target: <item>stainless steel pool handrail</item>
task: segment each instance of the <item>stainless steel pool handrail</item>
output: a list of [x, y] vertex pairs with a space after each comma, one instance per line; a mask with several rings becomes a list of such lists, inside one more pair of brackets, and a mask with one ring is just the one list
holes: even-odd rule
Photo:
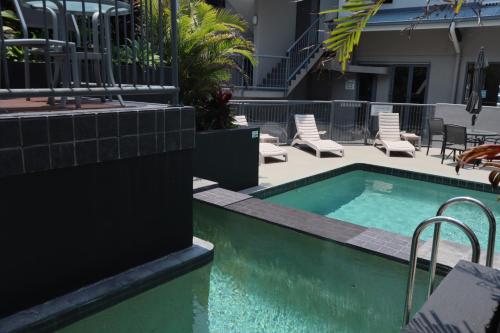
[[432, 225], [439, 225], [442, 223], [450, 223], [460, 228], [467, 236], [471, 242], [472, 250], [472, 262], [478, 263], [480, 255], [480, 244], [474, 232], [465, 224], [454, 218], [442, 216], [437, 216], [425, 220], [419, 224], [415, 230], [412, 239], [409, 266], [409, 272], [407, 284], [407, 292], [405, 302], [403, 321], [403, 326], [408, 324], [409, 321], [413, 303], [413, 295], [417, 262], [417, 247], [420, 235], [426, 228]]
[[[469, 197], [455, 197], [443, 203], [437, 212], [436, 216], [442, 216], [447, 209], [451, 206], [463, 202], [475, 204], [480, 207], [487, 217], [489, 224], [489, 231], [486, 260], [485, 265], [492, 268], [495, 247], [496, 227], [496, 220], [494, 215], [490, 209], [479, 200]], [[431, 256], [428, 292], [427, 296], [431, 295], [435, 288], [435, 274], [437, 262], [437, 253], [439, 245], [440, 231], [441, 225], [436, 223], [434, 231], [432, 251]]]

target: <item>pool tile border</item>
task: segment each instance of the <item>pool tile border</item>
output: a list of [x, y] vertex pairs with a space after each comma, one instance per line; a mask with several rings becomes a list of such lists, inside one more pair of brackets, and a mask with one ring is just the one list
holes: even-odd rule
[[[194, 200], [222, 208], [235, 213], [240, 214], [311, 236], [336, 243], [395, 261], [407, 264], [409, 260], [410, 252], [411, 238], [384, 230], [373, 228], [369, 228], [343, 221], [326, 217], [308, 212], [277, 205], [254, 197], [244, 198], [241, 193], [218, 188], [197, 193], [193, 196]], [[438, 264], [438, 274], [446, 274], [452, 268], [442, 264]], [[428, 268], [428, 260], [419, 258], [418, 263], [419, 268]], [[419, 241], [419, 249], [425, 242]]]
[[349, 165], [290, 182], [269, 188], [256, 191], [250, 194], [253, 196], [262, 199], [279, 194], [304, 186], [328, 179], [339, 175], [354, 171], [366, 171], [379, 173], [403, 178], [435, 183], [460, 188], [496, 194], [500, 194], [500, 189], [493, 189], [491, 185], [484, 183], [475, 182], [471, 181], [440, 176], [436, 175], [381, 166], [362, 163], [355, 163]]

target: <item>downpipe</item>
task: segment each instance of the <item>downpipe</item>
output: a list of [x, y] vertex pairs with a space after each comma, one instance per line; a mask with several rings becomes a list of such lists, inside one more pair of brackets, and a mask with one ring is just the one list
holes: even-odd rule
[[449, 35], [455, 51], [455, 62], [453, 78], [452, 103], [457, 103], [457, 96], [458, 84], [460, 68], [461, 58], [462, 54], [459, 40], [458, 39], [456, 30], [456, 26], [455, 22], [451, 22], [449, 30]]

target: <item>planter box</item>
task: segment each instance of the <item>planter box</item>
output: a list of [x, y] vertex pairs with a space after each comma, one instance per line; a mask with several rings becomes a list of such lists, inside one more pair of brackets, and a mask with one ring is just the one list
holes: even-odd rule
[[193, 172], [194, 176], [214, 181], [219, 183], [220, 187], [236, 191], [251, 187], [258, 186], [259, 146], [259, 128], [255, 127], [249, 127], [247, 128], [240, 128], [199, 132], [196, 135], [196, 145], [194, 156]]

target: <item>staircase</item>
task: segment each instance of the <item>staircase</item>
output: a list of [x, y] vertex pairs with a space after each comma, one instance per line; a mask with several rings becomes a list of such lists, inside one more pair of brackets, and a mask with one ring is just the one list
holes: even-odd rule
[[321, 21], [318, 17], [291, 46], [287, 49], [286, 56], [276, 56], [256, 55], [257, 64], [251, 68], [244, 68], [245, 84], [238, 84], [244, 81], [233, 76], [234, 95], [239, 97], [260, 98], [283, 98], [288, 96], [293, 90], [297, 86], [323, 55], [324, 51], [321, 47], [322, 43], [320, 36], [320, 29]]

